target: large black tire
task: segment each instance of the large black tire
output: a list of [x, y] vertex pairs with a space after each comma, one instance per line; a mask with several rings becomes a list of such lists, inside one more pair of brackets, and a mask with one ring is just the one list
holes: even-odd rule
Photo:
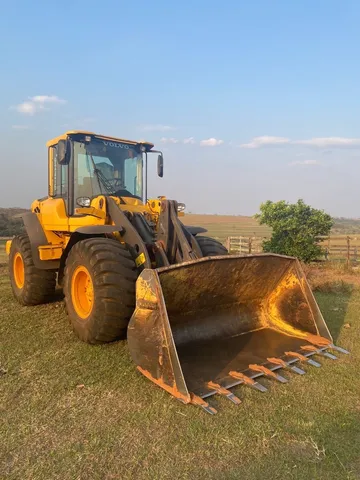
[[227, 250], [221, 243], [214, 239], [210, 237], [204, 236], [196, 236], [196, 239], [198, 243], [204, 257], [214, 256], [227, 255], [228, 255], [228, 251]]
[[9, 273], [12, 290], [15, 297], [21, 305], [30, 306], [47, 303], [55, 293], [56, 279], [56, 272], [52, 270], [43, 270], [36, 268], [33, 261], [30, 241], [28, 235], [24, 234], [13, 237], [9, 258]]
[[138, 274], [134, 260], [124, 245], [115, 240], [96, 237], [80, 241], [72, 247], [66, 261], [64, 276], [64, 292], [66, 307], [70, 322], [75, 333], [82, 341], [92, 344], [107, 343], [126, 336], [127, 326], [135, 307], [135, 285]]

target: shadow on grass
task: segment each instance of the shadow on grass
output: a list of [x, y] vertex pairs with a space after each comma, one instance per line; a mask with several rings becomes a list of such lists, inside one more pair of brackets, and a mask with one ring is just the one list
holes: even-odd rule
[[356, 289], [355, 287], [349, 284], [342, 282], [336, 285], [325, 285], [320, 288], [315, 289], [314, 293], [320, 309], [322, 313], [335, 343], [339, 337], [341, 330], [345, 323], [349, 305], [352, 297]]

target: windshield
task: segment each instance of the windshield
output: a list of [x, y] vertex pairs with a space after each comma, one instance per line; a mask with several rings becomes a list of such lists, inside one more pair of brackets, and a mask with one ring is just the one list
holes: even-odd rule
[[92, 139], [91, 143], [85, 143], [74, 141], [74, 179], [75, 199], [81, 197], [93, 197], [101, 194], [142, 198], [142, 154], [130, 145], [124, 143], [107, 141]]

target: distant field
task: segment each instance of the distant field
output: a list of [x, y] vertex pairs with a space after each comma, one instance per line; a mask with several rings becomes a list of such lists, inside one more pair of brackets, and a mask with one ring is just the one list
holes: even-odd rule
[[360, 236], [360, 220], [358, 219], [357, 219], [336, 218], [335, 223], [333, 229], [332, 229], [334, 234], [344, 235], [345, 234], [359, 234]]
[[208, 229], [208, 235], [217, 238], [221, 241], [223, 241], [230, 236], [246, 236], [269, 237], [271, 234], [271, 229], [265, 225], [261, 225], [254, 219], [250, 217], [242, 216], [205, 215], [195, 214], [187, 214], [182, 218], [182, 222], [186, 225], [193, 226], [201, 226]]
[[[235, 237], [239, 236], [248, 237], [271, 237], [271, 229], [265, 225], [261, 225], [254, 219], [250, 217], [242, 216], [201, 215], [197, 214], [188, 214], [181, 218], [185, 225], [194, 226], [200, 226], [207, 228], [209, 236], [216, 238], [224, 244], [227, 237], [231, 236]], [[347, 243], [346, 236], [350, 236], [350, 253], [351, 257], [360, 256], [360, 221], [356, 220], [347, 220], [337, 219], [331, 234], [330, 251], [331, 253], [330, 258], [344, 258], [347, 253]], [[324, 247], [330, 247], [327, 239], [323, 244]]]

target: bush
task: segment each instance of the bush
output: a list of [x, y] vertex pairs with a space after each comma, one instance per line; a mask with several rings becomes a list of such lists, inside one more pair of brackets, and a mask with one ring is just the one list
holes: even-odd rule
[[317, 243], [320, 236], [328, 236], [333, 225], [333, 220], [330, 215], [320, 210], [315, 209], [307, 205], [300, 199], [296, 204], [290, 204], [284, 201], [274, 202], [268, 201], [260, 205], [260, 214], [254, 215], [260, 224], [266, 224], [272, 228], [272, 235], [270, 239], [263, 242], [263, 251], [298, 257], [303, 262], [308, 263], [317, 259], [323, 254], [323, 250]]

